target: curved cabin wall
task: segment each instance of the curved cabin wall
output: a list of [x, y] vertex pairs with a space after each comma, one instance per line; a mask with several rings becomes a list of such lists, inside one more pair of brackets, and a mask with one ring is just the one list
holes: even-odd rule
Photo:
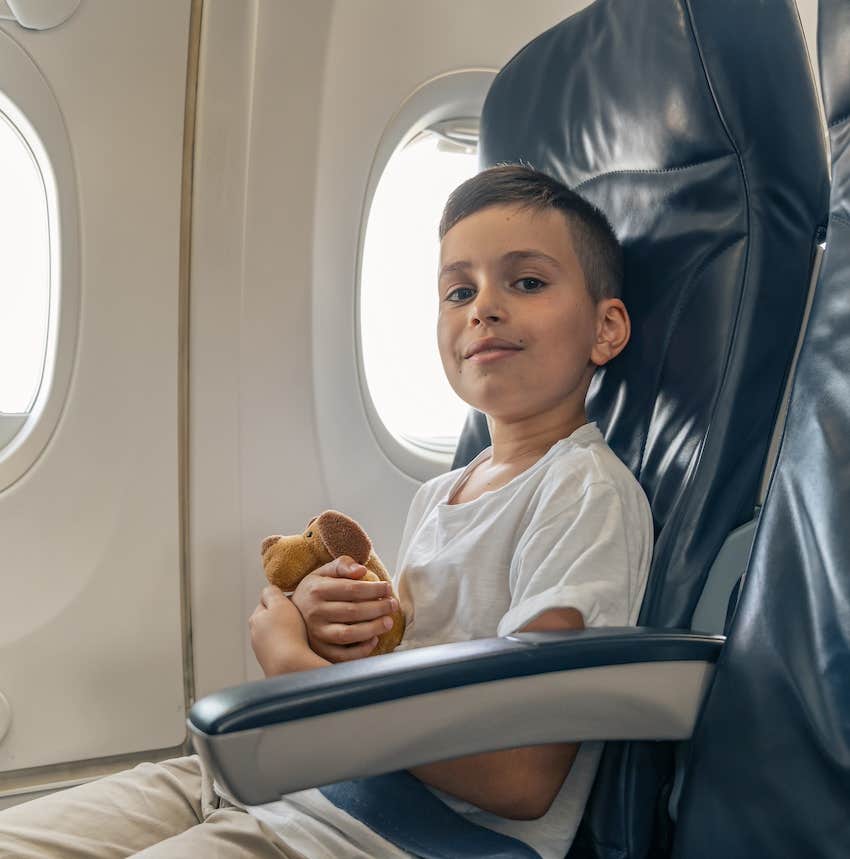
[[[77, 188], [73, 205], [79, 216], [80, 268], [79, 327], [70, 385], [55, 431], [29, 470], [0, 493], [0, 688], [11, 708], [11, 728], [0, 744], [0, 794], [13, 782], [10, 771], [176, 746], [185, 736], [179, 551], [177, 343], [179, 231], [184, 105], [190, 3], [158, 0], [85, 3], [64, 24], [39, 33], [4, 20], [0, 27], [30, 58], [52, 92], [64, 121]], [[59, 199], [70, 191], [57, 174]], [[27, 113], [26, 98], [17, 107]]]

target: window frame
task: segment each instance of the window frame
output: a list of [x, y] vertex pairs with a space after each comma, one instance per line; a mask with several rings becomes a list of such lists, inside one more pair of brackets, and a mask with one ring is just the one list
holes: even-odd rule
[[70, 385], [74, 363], [79, 320], [80, 298], [80, 268], [78, 202], [75, 174], [69, 138], [57, 100], [38, 68], [21, 46], [6, 31], [0, 30], [0, 110], [21, 136], [35, 158], [44, 183], [47, 204], [49, 259], [49, 307], [44, 367], [37, 394], [28, 413], [24, 415], [3, 415], [0, 421], [0, 492], [17, 482], [33, 465], [45, 449], [60, 419]]
[[363, 260], [366, 231], [376, 189], [390, 159], [422, 131], [439, 122], [462, 117], [480, 116], [485, 97], [498, 69], [477, 67], [451, 71], [435, 77], [422, 84], [406, 98], [387, 125], [375, 150], [370, 168], [360, 216], [356, 262], [355, 293], [355, 350], [359, 392], [371, 432], [383, 452], [394, 465], [407, 475], [421, 481], [430, 479], [436, 471], [445, 471], [452, 463], [454, 452], [439, 451], [407, 440], [394, 434], [384, 423], [372, 399], [368, 384], [363, 356], [363, 335], [361, 315]]

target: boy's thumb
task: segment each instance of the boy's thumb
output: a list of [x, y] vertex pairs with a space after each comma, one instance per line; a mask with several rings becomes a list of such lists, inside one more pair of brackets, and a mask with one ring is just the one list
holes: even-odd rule
[[355, 578], [360, 578], [366, 573], [366, 568], [359, 564], [352, 557], [343, 555], [338, 558], [336, 564], [336, 570], [338, 575]]

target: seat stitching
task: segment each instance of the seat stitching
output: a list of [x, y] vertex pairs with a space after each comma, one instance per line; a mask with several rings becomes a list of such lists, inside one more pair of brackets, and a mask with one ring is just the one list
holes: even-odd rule
[[850, 112], [834, 120], [828, 124], [828, 129], [832, 129], [850, 120]]
[[721, 155], [684, 165], [662, 168], [644, 168], [626, 169], [607, 171], [593, 176], [572, 187], [577, 193], [581, 188], [602, 178], [620, 175], [661, 175], [688, 170], [717, 161], [735, 157], [735, 152], [729, 152]]

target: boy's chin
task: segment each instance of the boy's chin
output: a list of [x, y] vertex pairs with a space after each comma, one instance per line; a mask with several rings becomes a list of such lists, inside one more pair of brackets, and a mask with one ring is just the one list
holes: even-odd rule
[[486, 384], [478, 384], [471, 390], [455, 390], [459, 397], [471, 407], [495, 419], [515, 419], [520, 416], [532, 413], [539, 409], [540, 403], [530, 402], [529, 391], [515, 384], [507, 384], [502, 380], [493, 378]]

